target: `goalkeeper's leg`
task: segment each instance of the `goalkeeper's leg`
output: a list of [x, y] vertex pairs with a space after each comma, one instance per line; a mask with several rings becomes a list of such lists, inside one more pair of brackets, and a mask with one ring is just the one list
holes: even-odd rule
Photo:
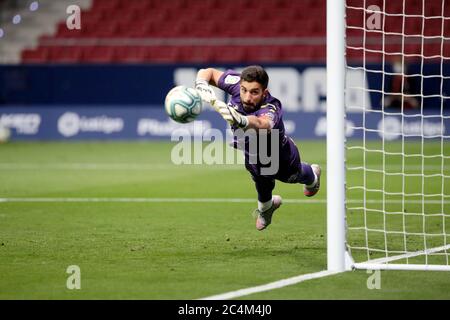
[[[316, 164], [312, 164], [310, 167], [314, 174], [314, 180], [312, 183], [304, 185], [304, 195], [308, 197], [311, 197], [315, 195], [319, 191], [320, 187], [320, 182], [321, 170], [320, 166]], [[303, 163], [302, 166], [303, 168]]]
[[256, 219], [256, 227], [259, 231], [263, 230], [271, 224], [273, 213], [280, 207], [282, 202], [282, 198], [278, 195], [272, 196], [272, 191], [275, 186], [275, 179], [268, 177], [260, 176], [252, 174], [252, 179], [254, 180], [256, 189], [258, 194], [258, 208], [254, 211], [254, 215]]
[[290, 138], [281, 152], [280, 169], [275, 179], [288, 183], [299, 183], [304, 185], [304, 190], [303, 188], [304, 195], [310, 197], [315, 195], [320, 190], [320, 180], [321, 170], [319, 165], [315, 164], [309, 164], [301, 161], [299, 150], [293, 141]]

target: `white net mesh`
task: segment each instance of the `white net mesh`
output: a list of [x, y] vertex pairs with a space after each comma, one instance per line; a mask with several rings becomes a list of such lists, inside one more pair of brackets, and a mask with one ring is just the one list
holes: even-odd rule
[[346, 105], [347, 113], [346, 172], [347, 245], [356, 262], [371, 261], [392, 262], [405, 264], [442, 265], [449, 266], [450, 235], [450, 0], [346, 0]]

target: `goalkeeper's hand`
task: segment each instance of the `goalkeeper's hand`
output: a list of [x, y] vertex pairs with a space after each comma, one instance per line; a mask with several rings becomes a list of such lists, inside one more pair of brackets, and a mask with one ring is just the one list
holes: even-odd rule
[[249, 121], [247, 117], [242, 115], [239, 113], [233, 108], [229, 106], [223, 102], [219, 100], [217, 100], [212, 104], [216, 111], [219, 112], [222, 117], [231, 125], [235, 125], [240, 128], [246, 128], [248, 125]]
[[197, 79], [195, 82], [195, 89], [197, 90], [201, 97], [203, 101], [212, 105], [214, 104], [214, 103], [217, 99], [215, 93], [212, 88], [205, 79]]

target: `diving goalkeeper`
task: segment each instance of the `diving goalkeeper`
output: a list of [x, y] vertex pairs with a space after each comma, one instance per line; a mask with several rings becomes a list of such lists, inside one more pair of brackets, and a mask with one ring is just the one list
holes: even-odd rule
[[[301, 161], [299, 151], [293, 140], [286, 135], [282, 115], [282, 107], [281, 102], [269, 93], [268, 89], [269, 76], [261, 66], [249, 66], [240, 73], [230, 70], [223, 72], [212, 68], [200, 69], [197, 74], [195, 87], [201, 96], [203, 101], [212, 105], [217, 112], [230, 124], [234, 133], [238, 129], [272, 130], [278, 129], [279, 137], [279, 166], [275, 175], [261, 175], [261, 165], [250, 163], [248, 153], [245, 153], [245, 166], [250, 173], [255, 185], [258, 196], [258, 207], [255, 211], [256, 217], [256, 226], [257, 230], [263, 230], [270, 225], [274, 211], [282, 205], [282, 198], [278, 195], [272, 195], [276, 180], [288, 183], [297, 183], [304, 184], [304, 195], [309, 197], [313, 196], [319, 191], [321, 170], [319, 165], [315, 164], [310, 165]], [[211, 85], [220, 88], [232, 96], [227, 105], [217, 99]]]

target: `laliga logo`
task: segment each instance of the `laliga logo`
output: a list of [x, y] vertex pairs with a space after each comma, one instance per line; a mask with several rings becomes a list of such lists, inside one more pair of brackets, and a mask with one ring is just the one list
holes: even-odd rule
[[388, 141], [395, 140], [403, 136], [414, 137], [438, 138], [446, 133], [446, 129], [445, 125], [439, 122], [435, 122], [423, 120], [415, 121], [406, 121], [404, 118], [403, 123], [400, 118], [390, 117], [386, 117], [378, 123], [378, 135]]
[[75, 136], [81, 132], [97, 132], [107, 134], [109, 134], [122, 131], [124, 126], [124, 122], [122, 118], [109, 118], [105, 116], [95, 117], [89, 118], [85, 117], [81, 117], [77, 114], [72, 112], [66, 112], [59, 118], [58, 123], [58, 131], [65, 137], [71, 137]]
[[62, 135], [66, 137], [70, 137], [78, 134], [79, 130], [79, 119], [80, 121], [78, 114], [72, 113], [66, 113], [60, 117], [58, 121], [58, 130]]

